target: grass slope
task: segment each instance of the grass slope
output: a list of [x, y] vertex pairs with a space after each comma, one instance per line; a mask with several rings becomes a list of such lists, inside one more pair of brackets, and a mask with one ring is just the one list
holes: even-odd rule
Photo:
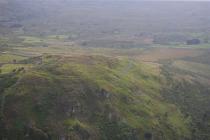
[[[3, 137], [10, 139], [52, 139], [62, 138], [66, 137], [77, 140], [84, 139], [88, 139], [95, 140], [99, 139], [106, 140], [134, 140], [143, 139], [147, 140], [152, 138], [162, 140], [182, 139], [190, 137], [190, 132], [188, 128], [190, 120], [184, 117], [177, 107], [164, 101], [160, 93], [161, 88], [160, 81], [161, 80], [157, 73], [149, 65], [126, 59], [116, 59], [99, 56], [81, 56], [73, 57], [51, 56], [44, 56], [26, 62], [31, 63], [35, 66], [27, 71], [13, 73], [17, 78], [15, 83], [5, 87], [1, 95], [3, 104], [2, 109], [2, 120], [5, 124], [1, 128], [6, 132]], [[39, 59], [39, 64], [35, 63]]]

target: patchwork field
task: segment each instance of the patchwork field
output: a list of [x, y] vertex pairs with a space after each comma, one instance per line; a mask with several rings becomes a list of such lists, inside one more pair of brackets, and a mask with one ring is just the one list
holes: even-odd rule
[[194, 73], [202, 76], [208, 78], [210, 78], [210, 65], [199, 63], [184, 61], [183, 61], [179, 60], [181, 61], [176, 61], [171, 65], [177, 68], [185, 71]]

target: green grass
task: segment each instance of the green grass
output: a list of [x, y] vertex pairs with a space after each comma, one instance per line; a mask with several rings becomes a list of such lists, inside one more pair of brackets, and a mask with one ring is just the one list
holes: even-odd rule
[[[176, 107], [169, 103], [165, 102], [161, 99], [160, 90], [161, 86], [155, 70], [150, 71], [153, 67], [148, 64], [140, 63], [127, 59], [115, 59], [107, 57], [97, 56], [82, 56], [72, 57], [50, 56], [42, 56], [43, 64], [28, 70], [22, 74], [17, 84], [7, 90], [7, 98], [16, 102], [16, 108], [21, 110], [17, 115], [24, 121], [33, 120], [38, 127], [48, 126], [53, 133], [59, 129], [65, 132], [69, 130], [84, 135], [87, 133], [100, 133], [101, 139], [109, 140], [110, 138], [123, 139], [123, 136], [129, 139], [133, 136], [131, 129], [137, 130], [136, 134], [143, 139], [146, 132], [154, 133], [161, 131], [168, 140], [174, 135], [178, 137], [189, 137], [188, 121], [186, 121], [181, 112]], [[82, 108], [80, 113], [76, 112], [72, 117], [65, 114], [72, 109], [72, 106], [79, 103]], [[3, 72], [7, 72], [22, 65], [3, 65]], [[103, 88], [109, 96], [102, 95], [101, 91]], [[14, 102], [9, 102], [7, 106], [12, 106]], [[65, 110], [66, 106], [69, 109]]]
[[68, 39], [68, 36], [66, 35], [51, 35], [46, 37], [49, 39], [54, 39], [59, 40], [62, 39], [60, 40], [67, 39]]
[[16, 55], [8, 54], [0, 54], [0, 63], [13, 63], [14, 60], [18, 61], [26, 59], [26, 57]]
[[8, 42], [9, 40], [9, 38], [5, 37], [0, 37], [0, 44], [3, 44]]
[[14, 72], [21, 68], [24, 68], [26, 70], [32, 67], [32, 65], [28, 64], [4, 64], [4, 65], [0, 67], [1, 73], [2, 74], [4, 74]]
[[[172, 125], [174, 129], [179, 129], [179, 134], [189, 134], [186, 126], [188, 122], [184, 122], [184, 118], [180, 112], [172, 106], [159, 100], [160, 96], [160, 83], [156, 71], [151, 68], [149, 64], [139, 64], [126, 59], [115, 62], [113, 60], [109, 60], [113, 63], [112, 67], [108, 67], [107, 63], [102, 60], [98, 61], [97, 62], [97, 58], [95, 58], [89, 62], [85, 63], [72, 62], [66, 63], [61, 67], [59, 67], [60, 71], [68, 71], [68, 69], [72, 69], [81, 76], [86, 78], [97, 83], [99, 87], [105, 89], [116, 97], [113, 102], [113, 105], [118, 108], [122, 115], [128, 122], [132, 127], [139, 128], [146, 128], [157, 127], [157, 126], [161, 127], [163, 125], [160, 123], [156, 123], [160, 120], [155, 116], [162, 116], [166, 113], [170, 114], [168, 117], [168, 122], [164, 117], [160, 119], [167, 122], [165, 123]], [[128, 106], [125, 100], [126, 98], [131, 101]], [[88, 64], [92, 62], [94, 64]], [[142, 114], [138, 115], [135, 114]]]
[[29, 44], [38, 43], [42, 43], [44, 40], [41, 38], [36, 37], [32, 36], [19, 36], [19, 38], [23, 39], [23, 43]]

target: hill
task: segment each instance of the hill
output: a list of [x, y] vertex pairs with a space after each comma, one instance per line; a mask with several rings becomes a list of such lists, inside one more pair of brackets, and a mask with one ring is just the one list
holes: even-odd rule
[[125, 59], [115, 59], [107, 57], [97, 56], [81, 56], [73, 57], [51, 56], [43, 56], [38, 58], [21, 62], [24, 63], [30, 63], [35, 66], [27, 70], [23, 69], [19, 69], [9, 74], [1, 75], [1, 80], [4, 84], [1, 88], [1, 111], [3, 126], [1, 126], [4, 137], [11, 139], [53, 139], [66, 137], [77, 140], [88, 139], [120, 140], [137, 139], [151, 139], [152, 137], [156, 139], [182, 139], [191, 137], [189, 127], [190, 119], [185, 117], [176, 106], [165, 101], [160, 93], [161, 87], [160, 83], [161, 77], [148, 65]]

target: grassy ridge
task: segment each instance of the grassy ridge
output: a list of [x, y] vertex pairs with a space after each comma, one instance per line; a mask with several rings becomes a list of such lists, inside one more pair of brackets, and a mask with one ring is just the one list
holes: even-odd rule
[[[192, 136], [196, 139], [209, 139], [210, 137], [209, 133], [208, 133], [210, 129], [209, 124], [210, 120], [209, 119], [209, 109], [210, 97], [209, 80], [208, 73], [210, 72], [205, 69], [209, 67], [206, 65], [198, 63], [187, 62], [183, 61], [178, 61], [177, 65], [180, 62], [184, 62], [177, 66], [179, 69], [175, 68], [174, 66], [170, 68], [170, 65], [164, 66], [163, 72], [166, 78], [165, 87], [163, 84], [162, 94], [165, 99], [179, 107], [185, 116], [191, 119], [191, 123], [190, 128], [192, 132]], [[202, 66], [200, 67], [198, 69], [198, 66]], [[171, 64], [174, 65], [174, 63]], [[184, 64], [186, 65], [181, 65]], [[191, 66], [194, 65], [196, 66]]]
[[[139, 63], [126, 59], [116, 59], [98, 56], [82, 56], [72, 57], [50, 56], [42, 56], [42, 64], [33, 64], [37, 66], [22, 73], [17, 73], [20, 77], [17, 83], [6, 91], [6, 99], [4, 115], [7, 119], [5, 123], [11, 126], [7, 130], [11, 137], [22, 137], [23, 131], [27, 130], [41, 137], [49, 137], [49, 134], [53, 138], [64, 135], [74, 138], [84, 138], [109, 140], [114, 139], [147, 139], [147, 137], [153, 137], [156, 139], [165, 139], [189, 137], [189, 132], [188, 128], [189, 120], [184, 118], [181, 112], [173, 105], [163, 101], [160, 92], [161, 87], [158, 75], [149, 65]], [[16, 134], [11, 131], [15, 128]]]

